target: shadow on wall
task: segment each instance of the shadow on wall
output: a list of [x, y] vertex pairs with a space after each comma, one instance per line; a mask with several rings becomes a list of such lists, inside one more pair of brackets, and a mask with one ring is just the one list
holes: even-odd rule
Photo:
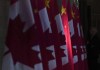
[[4, 49], [5, 44], [4, 41], [5, 43], [5, 38], [7, 30], [7, 24], [8, 16], [8, 12], [9, 0], [0, 0], [0, 70], [1, 70], [2, 62], [3, 51]]

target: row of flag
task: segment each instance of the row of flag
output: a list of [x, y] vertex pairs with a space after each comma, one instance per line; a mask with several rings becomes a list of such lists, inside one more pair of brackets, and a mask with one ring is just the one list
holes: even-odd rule
[[[79, 8], [77, 4], [76, 4], [74, 0], [72, 4], [70, 1], [72, 0], [10, 0], [9, 15], [9, 19], [8, 30], [6, 38], [4, 55], [3, 57], [2, 70], [88, 70], [87, 60], [86, 49], [83, 33], [82, 26], [80, 19]], [[62, 5], [58, 5], [59, 2]]]

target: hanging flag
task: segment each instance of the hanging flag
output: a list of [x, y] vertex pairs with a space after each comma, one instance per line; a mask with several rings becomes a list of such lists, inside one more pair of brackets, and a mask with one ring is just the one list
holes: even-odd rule
[[78, 31], [79, 35], [78, 37], [79, 41], [77, 45], [79, 46], [78, 50], [79, 60], [79, 66], [81, 63], [81, 67], [80, 65], [79, 70], [81, 69], [86, 70], [85, 67], [86, 69], [85, 64], [86, 64], [85, 61], [85, 57], [84, 53], [85, 55], [84, 49], [85, 43], [83, 44], [82, 34], [80, 24], [81, 26], [80, 19], [79, 9], [74, 3], [73, 5], [73, 9], [75, 12], [76, 19], [75, 20], [77, 24]]
[[[73, 51], [73, 59], [74, 65], [74, 69], [77, 70], [79, 69], [79, 62], [78, 64], [79, 60], [78, 49], [78, 42], [79, 44], [78, 39], [79, 39], [78, 36], [78, 32], [80, 36], [80, 33], [77, 28], [77, 24], [75, 18], [76, 20], [76, 14], [75, 16], [76, 12], [74, 12], [72, 7], [71, 6], [70, 0], [67, 0], [67, 7], [68, 11], [67, 9], [68, 15], [68, 17], [70, 29], [71, 39]], [[73, 3], [74, 3], [74, 2], [73, 1]], [[76, 42], [76, 40], [77, 40], [77, 41]]]
[[[49, 1], [41, 0], [35, 0], [36, 6], [37, 4], [37, 16], [36, 14], [37, 19], [37, 23], [36, 23], [39, 30], [40, 35], [40, 39], [41, 51], [42, 56], [43, 70], [52, 70], [56, 68], [56, 64], [55, 55], [54, 43], [53, 38], [52, 31], [49, 18], [48, 15], [48, 11], [47, 13], [46, 5], [48, 8], [49, 4]], [[32, 2], [30, 3], [34, 3], [34, 1], [30, 1]], [[31, 4], [33, 5], [35, 4]], [[40, 18], [40, 22], [39, 20]]]
[[4, 45], [6, 45], [4, 53], [2, 68], [2, 70], [34, 70], [32, 69], [39, 70], [43, 70], [42, 68], [41, 57], [40, 48], [38, 34], [37, 28], [35, 24], [36, 20], [35, 22], [34, 16], [33, 14], [31, 5], [30, 0], [10, 0], [9, 16], [8, 32], [7, 35], [6, 44]]
[[[81, 59], [82, 50], [81, 45], [82, 47], [81, 42], [80, 36], [81, 36], [80, 32], [80, 28], [79, 24], [80, 26], [78, 18], [80, 17], [76, 14], [78, 14], [76, 8], [75, 4], [74, 3], [73, 1], [72, 9], [73, 21], [74, 29], [75, 33], [73, 37], [72, 37], [74, 45], [76, 45], [77, 49], [77, 54], [76, 52], [77, 58], [77, 62], [73, 65], [75, 65], [75, 69], [78, 70], [80, 70], [80, 68], [84, 70], [84, 65], [82, 61], [81, 63], [81, 61], [82, 57]], [[76, 37], [76, 40], [79, 40], [77, 41], [75, 41], [75, 40]], [[78, 66], [81, 65], [80, 67]], [[82, 56], [83, 56], [83, 55], [82, 54]]]
[[[84, 60], [85, 56], [84, 57], [83, 43], [81, 42], [83, 42], [81, 38], [81, 33], [80, 24], [80, 20], [79, 9], [77, 5], [76, 7], [74, 0], [72, 6], [71, 6], [69, 2], [71, 1], [69, 0], [68, 0], [67, 7], [69, 10], [68, 11], [68, 15], [70, 16], [68, 16], [70, 28], [71, 36], [71, 40], [73, 48], [73, 53], [74, 59], [73, 57], [74, 65], [75, 70], [80, 70], [81, 69], [85, 70], [84, 64]], [[76, 42], [76, 40], [77, 40], [77, 41]], [[82, 66], [79, 66], [80, 65]]]
[[[58, 34], [56, 22], [54, 18], [56, 18], [54, 17], [60, 13], [57, 11], [56, 10], [57, 6], [56, 9], [54, 3], [56, 1], [50, 0], [45, 0], [45, 5], [47, 9], [48, 15], [50, 20], [50, 24], [52, 31], [53, 38], [51, 40], [53, 42], [55, 51], [56, 67], [53, 69], [58, 70], [62, 70], [62, 66], [61, 57], [62, 56], [64, 55], [64, 52], [63, 55], [62, 55], [63, 49], [62, 51], [59, 45], [59, 41], [58, 37], [59, 39]], [[50, 40], [48, 41], [50, 44]], [[53, 70], [52, 68], [51, 70]], [[50, 36], [49, 35], [49, 37], [50, 37]]]
[[[48, 13], [51, 25], [52, 30], [53, 38], [51, 41], [55, 40], [54, 41], [54, 46], [56, 59], [56, 63], [57, 67], [56, 66], [55, 70], [64, 70], [64, 65], [66, 67], [67, 64], [67, 67], [69, 67], [68, 64], [69, 60], [68, 59], [68, 53], [66, 44], [65, 39], [64, 30], [63, 29], [62, 22], [60, 14], [58, 10], [57, 1], [49, 0], [45, 0], [45, 4], [47, 8]], [[65, 68], [68, 69], [69, 69], [69, 68]]]
[[80, 7], [76, 6], [76, 12], [77, 10], [76, 14], [77, 18], [78, 21], [76, 21], [80, 24], [78, 26], [80, 30], [80, 38], [81, 46], [82, 46], [81, 48], [82, 52], [81, 50], [82, 55], [81, 53], [81, 59], [84, 64], [84, 70], [88, 70], [87, 57], [86, 45], [84, 36], [83, 31], [82, 24], [80, 19], [80, 15], [79, 8]]
[[[70, 62], [69, 64], [70, 60], [69, 62], [68, 48], [66, 41], [64, 30], [63, 23], [62, 22], [61, 15], [59, 11], [58, 5], [57, 4], [57, 0], [55, 0], [54, 3], [54, 10], [52, 10], [56, 13], [57, 12], [59, 13], [55, 15], [55, 17], [57, 29], [58, 33], [57, 31], [58, 35], [58, 39], [59, 38], [58, 44], [61, 51], [62, 50], [62, 52], [60, 52], [60, 53], [61, 58], [60, 56], [61, 59], [62, 66], [61, 64], [62, 67], [62, 70], [70, 69]], [[59, 52], [59, 51], [58, 50], [58, 52]]]
[[[66, 0], [62, 0], [62, 5], [61, 12], [61, 16], [64, 29], [65, 37], [66, 37], [66, 41], [68, 49], [68, 55], [70, 68], [69, 70], [74, 70], [73, 61], [72, 49], [71, 40], [69, 28], [68, 19], [67, 10], [66, 12], [67, 8], [66, 10], [67, 3], [66, 5]], [[64, 68], [64, 70], [65, 70], [65, 69]]]

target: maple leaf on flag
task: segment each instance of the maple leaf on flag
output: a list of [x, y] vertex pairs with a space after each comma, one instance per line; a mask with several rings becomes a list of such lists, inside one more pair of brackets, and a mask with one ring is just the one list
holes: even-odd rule
[[6, 44], [8, 47], [10, 52], [11, 52], [13, 59], [15, 65], [18, 61], [19, 62], [23, 64], [27, 65], [33, 68], [34, 64], [38, 63], [42, 62], [41, 61], [38, 56], [39, 52], [37, 51], [32, 50], [32, 46], [33, 47], [36, 45], [38, 45], [38, 41], [36, 29], [34, 24], [30, 29], [25, 32], [23, 32], [23, 29], [25, 22], [23, 22], [20, 20], [20, 16], [17, 16], [16, 19], [12, 20], [9, 21], [9, 25], [7, 39]]
[[47, 10], [44, 4], [45, 2], [42, 0], [33, 0], [35, 1], [31, 0], [33, 10], [35, 19], [36, 20], [36, 24], [39, 32], [39, 36], [40, 40], [39, 38], [40, 41], [39, 42], [41, 50], [41, 56], [42, 54], [41, 58], [42, 56], [43, 69], [45, 70], [49, 70], [50, 68], [50, 70], [56, 67], [56, 63], [55, 60], [56, 62], [54, 55], [55, 57], [55, 54], [53, 42], [54, 42], [52, 36], [53, 38], [52, 33], [52, 32], [50, 24]]
[[[65, 43], [65, 37], [62, 34], [60, 35], [60, 33], [58, 32], [59, 29], [57, 29], [57, 22], [56, 21], [60, 22], [58, 20], [55, 20], [56, 19], [55, 17], [58, 17], [59, 18], [58, 14], [59, 15], [58, 7], [57, 4], [56, 5], [57, 1], [53, 1], [53, 0], [47, 0], [45, 1], [45, 4], [47, 8], [47, 11], [48, 11], [48, 16], [49, 16], [50, 24], [51, 25], [51, 29], [52, 29], [52, 35], [50, 33], [48, 33], [49, 36], [45, 38], [49, 39], [49, 40], [46, 41], [50, 44], [50, 43], [54, 45], [54, 49], [55, 49], [55, 56], [56, 56], [56, 64], [57, 65], [55, 69], [59, 70], [58, 69], [61, 69], [62, 70], [62, 66], [63, 66], [64, 62], [63, 62], [64, 60], [63, 60], [63, 57], [66, 57], [66, 54], [64, 53], [65, 52], [65, 49], [63, 48], [63, 45], [67, 44]], [[47, 33], [46, 36], [47, 36]], [[51, 16], [51, 15], [53, 15]], [[50, 38], [52, 38], [50, 39]], [[54, 18], [55, 18], [55, 19]], [[66, 59], [67, 59], [67, 58]], [[65, 62], [66, 62], [66, 61]]]
[[59, 36], [60, 40], [60, 44], [62, 45], [66, 44], [65, 39], [65, 35], [61, 34], [63, 33], [61, 31], [59, 34], [60, 38]]
[[19, 0], [10, 0], [10, 4], [13, 4], [17, 2]]

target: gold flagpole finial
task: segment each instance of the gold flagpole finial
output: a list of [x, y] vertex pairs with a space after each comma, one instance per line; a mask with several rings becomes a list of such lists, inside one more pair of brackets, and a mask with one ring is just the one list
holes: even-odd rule
[[65, 9], [62, 5], [61, 11], [61, 15], [66, 14], [66, 7]]
[[45, 0], [45, 4], [47, 8], [50, 8], [49, 4], [50, 2], [50, 0]]
[[71, 14], [74, 19], [75, 15], [75, 14], [71, 8]]

